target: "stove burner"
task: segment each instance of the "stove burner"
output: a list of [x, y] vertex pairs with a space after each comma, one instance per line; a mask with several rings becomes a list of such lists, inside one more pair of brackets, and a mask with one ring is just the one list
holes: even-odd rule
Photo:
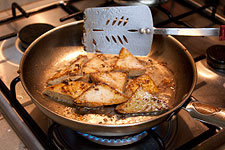
[[31, 24], [24, 27], [20, 30], [18, 35], [21, 42], [22, 43], [23, 51], [24, 52], [29, 45], [36, 39], [41, 35], [46, 32], [54, 28], [54, 26], [48, 24], [42, 23], [37, 23], [35, 24]]
[[142, 139], [149, 134], [147, 133], [149, 132], [144, 131], [143, 132], [136, 134], [127, 136], [115, 137], [102, 137], [89, 134], [78, 132], [78, 134], [80, 134], [84, 137], [91, 141], [102, 145], [113, 146], [119, 146], [131, 144], [138, 141]]
[[19, 45], [21, 45], [18, 43], [20, 43], [18, 38], [15, 37], [4, 41], [3, 42], [1, 46], [0, 44], [0, 53], [1, 51], [0, 59], [2, 55], [3, 58], [1, 59], [3, 59], [10, 63], [14, 65], [19, 65], [20, 61], [20, 58], [21, 60], [23, 54], [22, 49]]
[[84, 133], [77, 132], [69, 128], [60, 125], [55, 123], [52, 124], [49, 129], [48, 134], [50, 144], [57, 149], [88, 149], [97, 150], [102, 149], [100, 150], [109, 149], [122, 149], [126, 150], [138, 148], [139, 149], [161, 149], [169, 148], [176, 135], [177, 127], [177, 121], [178, 121], [176, 116], [174, 116], [171, 120], [167, 121], [166, 121], [151, 129], [138, 134], [131, 135], [117, 138], [115, 137], [104, 137], [96, 136]]
[[210, 64], [208, 65], [215, 69], [221, 71], [225, 71], [225, 45], [214, 45], [210, 47], [206, 50], [207, 63]]

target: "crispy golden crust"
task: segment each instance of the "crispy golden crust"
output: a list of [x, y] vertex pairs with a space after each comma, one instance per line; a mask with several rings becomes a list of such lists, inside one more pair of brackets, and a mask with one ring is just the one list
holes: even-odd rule
[[85, 92], [74, 100], [75, 105], [79, 106], [96, 107], [107, 105], [111, 105], [123, 103], [123, 102], [127, 101], [127, 96], [124, 95], [117, 91], [111, 87], [105, 84], [99, 84], [91, 87]]
[[128, 94], [129, 98], [139, 87], [141, 85], [145, 91], [146, 90], [149, 93], [154, 93], [158, 92], [158, 89], [154, 82], [149, 75], [145, 74], [143, 75], [142, 75], [138, 77], [135, 79], [130, 79], [128, 83], [127, 84], [125, 92], [127, 96]]
[[97, 84], [100, 83], [104, 83], [112, 87], [122, 93], [123, 93], [127, 79], [127, 77], [126, 73], [118, 72], [97, 72], [99, 73], [94, 73], [90, 74], [91, 79]]
[[80, 78], [76, 81], [81, 81], [90, 83], [91, 82], [90, 78], [90, 74], [86, 74], [84, 75]]
[[66, 82], [53, 85], [46, 88], [43, 92], [43, 94], [48, 96], [57, 101], [60, 101], [71, 105], [72, 103], [73, 105], [73, 100], [79, 96], [84, 92], [90, 87], [93, 85], [93, 84], [80, 81], [72, 81], [70, 82]]
[[96, 54], [96, 57], [100, 58], [100, 59], [110, 66], [112, 67], [116, 65], [115, 64], [119, 57], [114, 55], [108, 54]]
[[[85, 56], [80, 56], [67, 67], [49, 79], [47, 83], [51, 85], [44, 90], [43, 94], [47, 95], [53, 99], [71, 105], [90, 107], [95, 107], [111, 105], [116, 105], [121, 104], [115, 108], [120, 113], [133, 113], [155, 111], [166, 108], [165, 102], [161, 100], [156, 101], [156, 98], [152, 96], [159, 91], [156, 85], [147, 73], [152, 70], [144, 67], [151, 66], [150, 61], [141, 60], [132, 55], [126, 48], [122, 48], [120, 52], [119, 57], [114, 55], [96, 54]], [[152, 105], [151, 107], [148, 105]], [[88, 83], [93, 82], [95, 83]]]
[[117, 106], [116, 109], [117, 112], [125, 114], [136, 113], [145, 113], [149, 112], [160, 111], [169, 109], [169, 107], [167, 103], [162, 100], [160, 100], [155, 97], [151, 94], [150, 94], [146, 91], [140, 86], [128, 101]]
[[68, 66], [64, 69], [59, 72], [58, 72], [52, 76], [52, 77], [47, 80], [47, 84], [50, 85], [52, 85], [60, 83], [64, 81], [64, 80], [73, 81], [74, 81], [82, 77], [81, 74], [81, 70], [83, 66], [87, 61], [88, 60], [87, 56], [79, 55], [81, 56], [78, 56], [76, 60], [75, 60]]
[[122, 48], [119, 55], [119, 59], [117, 60], [115, 65], [114, 68], [115, 71], [124, 72], [126, 72], [127, 73], [129, 77], [133, 77], [138, 76], [144, 74], [146, 70], [144, 66], [140, 63], [138, 59], [131, 54], [127, 49], [123, 48]]
[[87, 62], [83, 67], [81, 72], [83, 73], [81, 74], [85, 74], [83, 75], [97, 72], [104, 72], [111, 71], [113, 68], [98, 57], [94, 56], [94, 57], [87, 61]]

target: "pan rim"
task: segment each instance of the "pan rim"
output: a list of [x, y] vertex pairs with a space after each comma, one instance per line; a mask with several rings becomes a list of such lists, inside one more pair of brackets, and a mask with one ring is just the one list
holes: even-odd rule
[[[155, 118], [148, 120], [133, 123], [121, 124], [95, 124], [87, 122], [80, 121], [75, 119], [64, 116], [53, 111], [48, 108], [35, 99], [29, 91], [24, 82], [24, 77], [22, 73], [19, 74], [23, 86], [28, 95], [30, 96], [32, 100], [39, 108], [40, 109], [46, 109], [52, 115], [62, 118], [66, 120], [74, 121], [78, 123], [87, 125], [101, 127], [115, 128], [121, 127], [121, 128], [125, 127], [134, 126], [147, 123], [152, 121], [152, 122], [157, 120], [166, 116], [173, 115], [173, 112], [182, 107], [187, 100], [191, 95], [195, 87], [195, 86], [197, 79], [197, 70], [193, 59], [191, 55], [183, 44], [178, 41], [177, 39], [170, 35], [167, 36], [170, 38], [180, 46], [184, 51], [191, 63], [193, 71], [193, 81], [191, 85], [191, 87], [188, 93], [185, 94], [179, 104], [174, 107], [168, 111], [160, 115]], [[48, 31], [39, 37], [29, 45], [27, 49], [21, 59], [19, 67], [20, 73], [23, 67], [23, 63], [34, 45], [37, 43], [44, 37], [61, 28], [65, 28], [66, 27], [75, 25], [80, 24], [84, 22], [82, 19], [81, 21], [77, 21], [62, 25]], [[47, 114], [42, 111], [42, 112], [48, 116]]]

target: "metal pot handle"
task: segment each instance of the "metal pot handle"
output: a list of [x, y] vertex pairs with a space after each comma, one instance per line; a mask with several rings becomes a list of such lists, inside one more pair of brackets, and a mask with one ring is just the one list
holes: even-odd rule
[[218, 107], [207, 104], [203, 104], [197, 101], [194, 97], [190, 97], [191, 101], [186, 107], [187, 108], [182, 108], [185, 110], [194, 118], [199, 120], [203, 122], [208, 122], [206, 123], [212, 124], [219, 127], [225, 127], [225, 109], [223, 108]]

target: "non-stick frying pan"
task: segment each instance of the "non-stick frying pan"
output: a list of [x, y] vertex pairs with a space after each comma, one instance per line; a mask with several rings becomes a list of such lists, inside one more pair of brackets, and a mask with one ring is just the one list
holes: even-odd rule
[[[137, 133], [150, 128], [164, 121], [177, 112], [187, 103], [195, 86], [197, 76], [196, 75], [196, 70], [194, 62], [191, 56], [186, 48], [174, 38], [170, 36], [154, 36], [152, 48], [148, 56], [156, 60], [165, 62], [174, 74], [176, 85], [176, 95], [170, 104], [173, 107], [169, 111], [158, 116], [134, 123], [130, 123], [111, 125], [95, 124], [88, 121], [84, 122], [70, 116], [66, 113], [74, 110], [64, 105], [56, 102], [42, 95], [47, 79], [54, 73], [57, 67], [62, 66], [73, 59], [83, 51], [83, 47], [81, 43], [83, 25], [83, 21], [79, 21], [64, 25], [53, 29], [44, 34], [37, 39], [30, 45], [22, 58], [19, 69], [21, 82], [25, 89], [39, 109], [50, 118], [58, 123], [66, 126], [78, 131], [95, 135], [114, 136], [119, 136]], [[203, 107], [203, 109], [201, 104], [192, 105], [191, 103], [188, 110], [194, 112], [193, 110], [204, 110], [209, 114], [208, 107]], [[131, 117], [132, 119], [136, 119], [135, 117]], [[204, 111], [200, 112], [206, 114]], [[221, 108], [219, 112], [222, 112]]]

